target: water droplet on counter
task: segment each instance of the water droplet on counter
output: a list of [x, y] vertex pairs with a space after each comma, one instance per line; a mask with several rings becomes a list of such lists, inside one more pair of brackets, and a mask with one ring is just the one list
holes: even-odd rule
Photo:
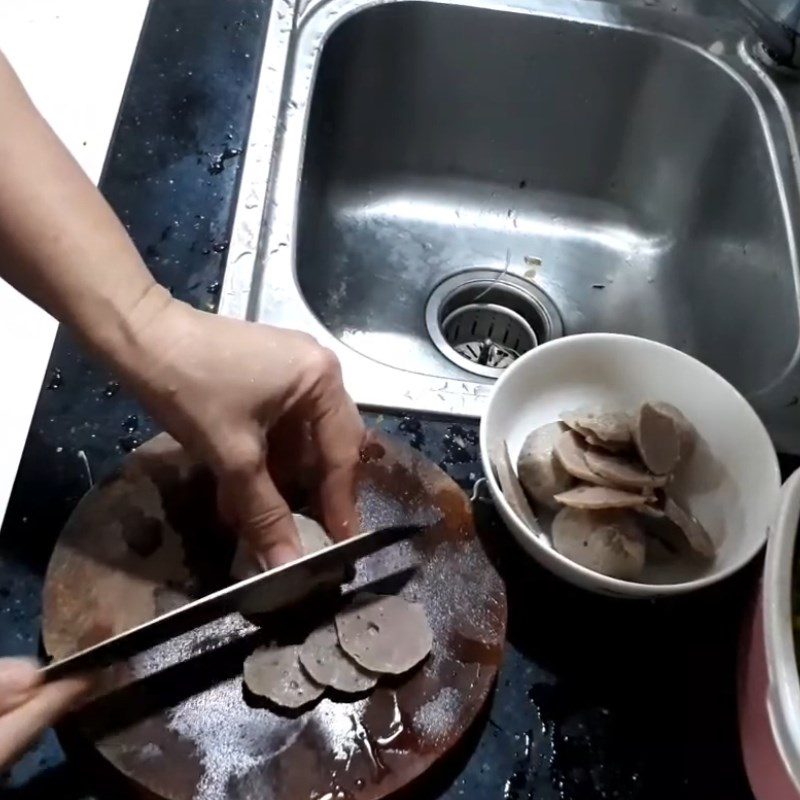
[[63, 377], [62, 372], [60, 368], [54, 368], [51, 374], [46, 389], [53, 391], [57, 390], [63, 385]]
[[207, 172], [212, 175], [220, 174], [225, 168], [225, 162], [240, 155], [242, 151], [238, 148], [234, 148], [226, 146], [222, 152], [218, 153], [207, 153], [209, 161], [207, 168]]
[[103, 391], [103, 396], [110, 398], [116, 395], [119, 390], [120, 386], [119, 382], [113, 381], [109, 381], [106, 385]]
[[142, 443], [141, 439], [138, 435], [132, 434], [127, 436], [123, 437], [118, 440], [118, 444], [121, 450], [126, 453], [130, 453], [137, 449]]
[[138, 416], [135, 414], [131, 414], [123, 421], [122, 426], [124, 430], [128, 433], [132, 433], [138, 429], [139, 423]]

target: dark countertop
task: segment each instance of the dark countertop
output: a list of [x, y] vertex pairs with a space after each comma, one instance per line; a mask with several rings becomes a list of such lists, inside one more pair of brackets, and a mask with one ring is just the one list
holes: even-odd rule
[[[515, 546], [488, 508], [480, 512], [491, 535], [498, 537], [499, 566], [509, 589], [510, 621], [507, 653], [490, 710], [457, 754], [422, 781], [414, 797], [584, 800], [588, 798], [743, 800], [751, 798], [742, 768], [736, 723], [736, 653], [741, 613], [754, 592], [759, 563], [724, 585], [687, 599], [651, 603], [605, 599], [568, 587], [539, 568]], [[101, 186], [158, 279], [194, 306], [214, 310], [231, 219], [241, 149], [245, 140], [269, 0], [152, 0]], [[126, 452], [158, 430], [152, 421], [102, 367], [86, 358], [63, 328], [58, 335], [0, 538], [0, 652], [7, 655], [38, 652], [41, 581], [52, 544], [68, 514], [88, 486], [87, 469], [96, 477], [110, 470]], [[467, 489], [479, 475], [477, 424], [367, 413], [367, 420], [419, 447]], [[93, 792], [92, 777], [65, 758], [52, 732], [8, 774], [0, 796], [11, 798], [108, 798]]]

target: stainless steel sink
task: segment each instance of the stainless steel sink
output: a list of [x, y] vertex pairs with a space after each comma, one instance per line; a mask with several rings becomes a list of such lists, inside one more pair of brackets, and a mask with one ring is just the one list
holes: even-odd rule
[[368, 0], [321, 0], [303, 9], [283, 30], [284, 62], [268, 49], [263, 75], [282, 81], [278, 99], [258, 97], [251, 144], [260, 129], [271, 133], [248, 153], [223, 300], [223, 311], [309, 331], [339, 353], [350, 392], [363, 404], [480, 416], [491, 383], [518, 354], [552, 337], [587, 331], [617, 331], [655, 338], [693, 354], [725, 375], [753, 400], [787, 450], [800, 448], [793, 409], [800, 386], [796, 365], [800, 338], [795, 220], [800, 212], [792, 107], [779, 81], [766, 73], [736, 24], [650, 8], [648, 4], [530, 0], [520, 3], [372, 2]]

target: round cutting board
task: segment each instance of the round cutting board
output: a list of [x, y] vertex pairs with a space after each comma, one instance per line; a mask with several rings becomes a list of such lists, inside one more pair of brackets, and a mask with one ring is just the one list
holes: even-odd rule
[[[338, 593], [262, 619], [259, 626], [235, 613], [106, 670], [102, 695], [76, 720], [79, 733], [140, 790], [169, 800], [206, 800], [334, 798], [360, 800], [382, 797], [410, 783], [460, 739], [486, 702], [502, 656], [506, 622], [506, 591], [476, 535], [469, 500], [446, 474], [411, 448], [374, 434], [359, 468], [357, 487], [362, 530], [402, 521], [422, 509], [439, 509], [442, 521], [424, 532], [362, 560], [346, 592], [363, 585], [422, 603], [434, 632], [433, 650], [422, 666], [403, 676], [382, 681], [372, 693], [354, 699], [326, 695], [310, 709], [288, 714], [255, 702], [242, 687], [242, 660], [264, 640], [302, 640], [315, 619], [330, 619], [341, 601]], [[95, 487], [83, 499], [63, 530], [49, 565], [44, 592], [43, 635], [46, 652], [59, 658], [142, 622], [167, 609], [226, 584], [234, 546], [215, 515], [213, 479], [169, 437], [159, 436], [129, 456], [119, 472]]]

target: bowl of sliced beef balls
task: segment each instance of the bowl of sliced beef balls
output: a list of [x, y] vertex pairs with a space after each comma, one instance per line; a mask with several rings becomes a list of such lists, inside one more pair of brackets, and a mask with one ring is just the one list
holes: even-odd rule
[[543, 565], [575, 584], [606, 594], [643, 597], [692, 591], [726, 577], [753, 558], [765, 542], [781, 486], [776, 454], [763, 423], [744, 397], [719, 374], [685, 353], [648, 340], [615, 334], [583, 334], [560, 339], [535, 349], [512, 364], [495, 386], [481, 425], [481, 452], [488, 485], [501, 516], [518, 541]]

